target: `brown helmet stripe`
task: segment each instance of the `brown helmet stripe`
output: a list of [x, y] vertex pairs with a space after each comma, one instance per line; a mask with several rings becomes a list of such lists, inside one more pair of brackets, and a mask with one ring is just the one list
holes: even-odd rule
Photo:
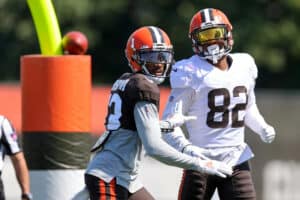
[[210, 9], [205, 9], [200, 11], [202, 22], [208, 22], [213, 21], [214, 18], [213, 13], [213, 9], [209, 8]]
[[204, 10], [202, 10], [199, 12], [201, 17], [201, 22], [206, 22], [207, 21], [205, 17], [205, 13]]
[[158, 29], [159, 34], [161, 37], [161, 42], [164, 43], [165, 43], [165, 41], [163, 35], [163, 31], [162, 33], [161, 29]]
[[208, 9], [209, 15], [209, 21], [213, 21], [214, 19], [213, 13], [213, 9], [209, 8], [211, 9]]
[[159, 29], [155, 27], [151, 26], [150, 28], [149, 26], [149, 30], [150, 32], [152, 37], [153, 43], [163, 43], [165, 42], [163, 36], [163, 34], [160, 29]]

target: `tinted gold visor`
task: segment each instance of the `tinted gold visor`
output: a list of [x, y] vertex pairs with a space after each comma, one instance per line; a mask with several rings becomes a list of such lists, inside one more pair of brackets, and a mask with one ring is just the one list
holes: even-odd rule
[[214, 40], [224, 39], [226, 36], [226, 29], [223, 27], [218, 27], [214, 28], [211, 28], [199, 31], [197, 31], [193, 34], [193, 38], [199, 43], [201, 44], [204, 43]]

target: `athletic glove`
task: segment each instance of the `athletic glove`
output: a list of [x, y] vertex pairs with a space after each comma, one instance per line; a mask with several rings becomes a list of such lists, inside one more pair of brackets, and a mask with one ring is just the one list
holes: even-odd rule
[[199, 167], [198, 171], [199, 171], [206, 174], [212, 175], [216, 175], [220, 177], [225, 178], [232, 175], [233, 171], [232, 167], [224, 163], [218, 161], [212, 160], [203, 160], [199, 158]]
[[263, 129], [262, 133], [260, 135], [262, 141], [266, 143], [272, 143], [275, 138], [276, 133], [275, 132], [274, 128], [272, 126], [268, 125], [267, 127]]
[[193, 120], [195, 120], [198, 118], [195, 116], [186, 116], [182, 114], [182, 101], [179, 101], [176, 105], [176, 107], [173, 114], [168, 117], [167, 117], [165, 121], [169, 122], [172, 128], [178, 127], [182, 126], [185, 122]]
[[24, 193], [21, 195], [21, 199], [24, 200], [32, 200], [33, 198], [31, 193]]

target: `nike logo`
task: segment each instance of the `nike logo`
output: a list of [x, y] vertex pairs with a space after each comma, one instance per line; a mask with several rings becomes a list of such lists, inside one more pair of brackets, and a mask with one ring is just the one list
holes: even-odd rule
[[179, 69], [176, 68], [172, 69], [172, 71], [177, 72], [177, 70]]

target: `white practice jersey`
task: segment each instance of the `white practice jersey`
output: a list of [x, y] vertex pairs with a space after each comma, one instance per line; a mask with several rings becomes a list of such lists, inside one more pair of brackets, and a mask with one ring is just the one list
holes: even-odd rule
[[[257, 77], [257, 68], [253, 58], [248, 54], [237, 53], [228, 55], [233, 59], [229, 69], [225, 71], [220, 70], [209, 63], [205, 60], [196, 55], [184, 60], [179, 61], [173, 66], [170, 78], [172, 90], [163, 117], [166, 118], [176, 109], [177, 102], [183, 101], [183, 114], [191, 116], [197, 116], [197, 120], [193, 120], [186, 123], [187, 132], [189, 136], [189, 140], [193, 145], [204, 148], [217, 148], [221, 152], [238, 147], [239, 151], [248, 151], [246, 160], [253, 156], [251, 151], [244, 141], [245, 118], [247, 111], [252, 105], [256, 108], [255, 96], [254, 94], [255, 80]], [[265, 123], [262, 118], [261, 123]], [[260, 115], [258, 111], [256, 115]], [[210, 157], [215, 159], [218, 157]]]

